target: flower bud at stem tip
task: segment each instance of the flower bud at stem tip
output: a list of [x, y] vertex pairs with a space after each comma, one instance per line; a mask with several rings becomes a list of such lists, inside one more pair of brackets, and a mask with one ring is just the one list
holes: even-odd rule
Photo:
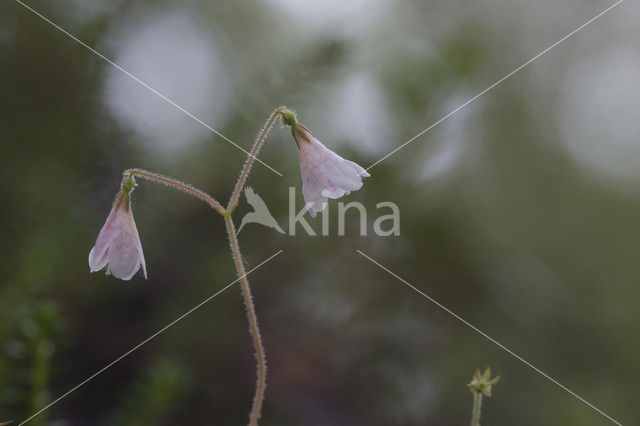
[[125, 193], [129, 193], [133, 190], [136, 185], [135, 181], [132, 175], [128, 175], [123, 178], [122, 185], [122, 189]]
[[296, 115], [293, 111], [286, 109], [281, 113], [282, 123], [285, 125], [292, 127], [296, 125], [297, 123]]

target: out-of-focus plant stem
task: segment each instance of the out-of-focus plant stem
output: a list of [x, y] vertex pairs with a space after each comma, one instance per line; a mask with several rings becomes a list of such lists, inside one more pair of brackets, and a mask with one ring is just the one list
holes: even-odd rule
[[482, 394], [478, 392], [473, 392], [473, 406], [472, 415], [471, 426], [480, 426], [480, 420], [482, 401]]
[[[38, 412], [47, 404], [47, 396], [49, 376], [49, 362], [48, 347], [49, 343], [46, 337], [42, 336], [38, 336], [34, 344], [33, 365], [32, 363], [31, 376], [32, 396], [30, 412]], [[40, 416], [32, 421], [34, 425], [44, 425], [46, 420], [46, 416]]]

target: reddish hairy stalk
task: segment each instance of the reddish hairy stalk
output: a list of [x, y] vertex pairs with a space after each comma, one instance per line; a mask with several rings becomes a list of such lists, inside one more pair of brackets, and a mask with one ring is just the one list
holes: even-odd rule
[[123, 175], [128, 176], [136, 176], [155, 182], [164, 184], [187, 193], [205, 202], [221, 214], [226, 214], [225, 210], [219, 202], [205, 192], [188, 184], [182, 182], [176, 179], [142, 169], [136, 168], [128, 169], [123, 172]]

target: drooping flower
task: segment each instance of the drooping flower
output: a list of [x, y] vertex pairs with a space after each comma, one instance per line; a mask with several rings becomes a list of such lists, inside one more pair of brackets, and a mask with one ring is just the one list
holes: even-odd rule
[[295, 121], [295, 115], [291, 114], [283, 116], [283, 122], [291, 127], [291, 131], [298, 148], [302, 181], [303, 185], [302, 190], [305, 202], [309, 206], [309, 212], [313, 218], [326, 207], [328, 198], [336, 199], [360, 189], [363, 185], [362, 178], [370, 176], [365, 169], [354, 162], [345, 159], [329, 149], [317, 139], [313, 135], [305, 126]]
[[123, 280], [130, 280], [141, 267], [145, 278], [147, 277], [145, 260], [139, 236], [131, 208], [130, 195], [136, 184], [130, 175], [123, 182], [121, 189], [116, 196], [110, 213], [98, 236], [95, 244], [89, 254], [89, 264], [91, 272], [95, 272], [107, 267], [106, 273]]

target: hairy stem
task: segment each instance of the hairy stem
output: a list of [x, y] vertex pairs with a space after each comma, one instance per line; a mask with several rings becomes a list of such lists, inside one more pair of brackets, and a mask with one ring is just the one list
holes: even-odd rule
[[253, 301], [250, 287], [247, 279], [245, 270], [236, 235], [236, 231], [231, 216], [227, 214], [224, 218], [237, 274], [240, 279], [240, 282], [248, 319], [257, 361], [257, 383], [252, 408], [250, 414], [249, 426], [256, 426], [260, 417], [263, 399], [265, 394], [266, 382], [266, 360], [264, 348], [262, 344], [258, 322]]
[[239, 197], [250, 172], [253, 163], [257, 155], [260, 150], [265, 139], [279, 115], [288, 110], [286, 107], [282, 106], [273, 111], [262, 130], [260, 132], [246, 160], [227, 206], [227, 211], [232, 212], [238, 204]]
[[131, 168], [133, 169], [128, 169], [123, 172], [123, 176], [137, 176], [153, 182], [164, 184], [187, 193], [203, 201], [222, 215], [226, 214], [225, 210], [219, 202], [205, 192], [188, 184], [182, 182], [176, 179], [165, 176], [160, 174], [137, 168]]
[[471, 426], [480, 426], [480, 420], [482, 401], [482, 393], [478, 392], [473, 392], [473, 406], [472, 415]]
[[237, 238], [234, 224], [231, 215], [237, 206], [241, 192], [244, 187], [254, 161], [277, 118], [285, 112], [290, 112], [286, 107], [282, 106], [273, 111], [267, 120], [265, 126], [260, 132], [244, 164], [226, 209], [215, 199], [200, 189], [160, 174], [136, 168], [128, 169], [123, 172], [124, 177], [137, 176], [158, 183], [162, 183], [185, 192], [202, 200], [224, 217], [230, 243], [231, 251], [235, 266], [240, 282], [257, 361], [257, 383], [250, 416], [249, 426], [257, 426], [260, 416], [266, 388], [266, 360], [264, 348], [262, 344], [257, 317], [250, 287], [248, 282]]

